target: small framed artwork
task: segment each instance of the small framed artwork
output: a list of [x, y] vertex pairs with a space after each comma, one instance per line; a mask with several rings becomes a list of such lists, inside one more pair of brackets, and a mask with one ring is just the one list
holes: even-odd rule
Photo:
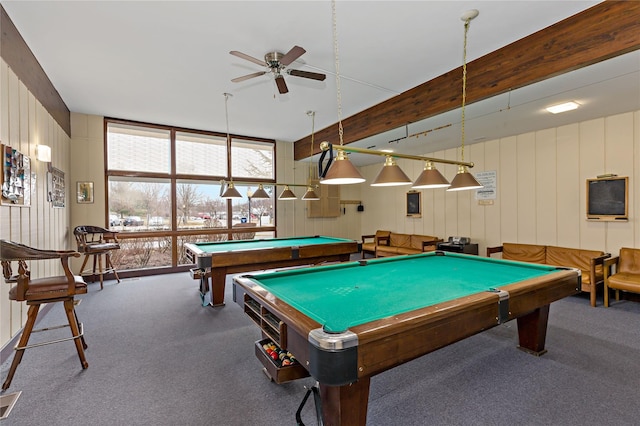
[[421, 217], [421, 192], [417, 191], [411, 191], [406, 194], [406, 206], [407, 216], [412, 217]]
[[77, 203], [94, 203], [94, 195], [93, 182], [77, 182]]

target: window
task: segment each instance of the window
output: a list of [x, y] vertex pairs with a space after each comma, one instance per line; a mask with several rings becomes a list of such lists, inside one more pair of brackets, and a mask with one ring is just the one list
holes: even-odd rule
[[269, 194], [274, 195], [275, 171], [275, 141], [235, 137], [229, 142], [226, 135], [165, 126], [134, 123], [121, 120], [106, 119], [106, 164], [108, 211], [108, 223], [111, 229], [120, 231], [121, 250], [114, 264], [120, 270], [168, 268], [173, 269], [185, 263], [183, 244], [187, 242], [275, 237], [275, 199], [252, 199], [251, 196], [258, 186], [239, 182], [236, 186], [243, 195], [243, 199], [227, 200], [220, 197], [221, 180], [256, 181], [262, 183]]

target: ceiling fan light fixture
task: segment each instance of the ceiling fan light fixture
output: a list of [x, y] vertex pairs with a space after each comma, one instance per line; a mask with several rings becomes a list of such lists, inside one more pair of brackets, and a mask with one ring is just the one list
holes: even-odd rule
[[263, 185], [259, 184], [258, 188], [253, 194], [250, 198], [259, 199], [269, 199], [270, 197], [266, 191], [264, 189]]
[[385, 164], [374, 181], [370, 186], [395, 186], [408, 185], [413, 184], [411, 180], [401, 169], [396, 163], [395, 160], [391, 155], [386, 156]]
[[434, 165], [432, 161], [426, 161], [425, 166], [422, 172], [415, 181], [412, 186], [413, 189], [428, 189], [445, 188], [451, 185], [448, 181], [440, 172]]
[[331, 165], [325, 176], [319, 183], [326, 184], [340, 185], [343, 184], [355, 184], [364, 182], [366, 180], [357, 169], [350, 161], [344, 151], [338, 148], [337, 151], [337, 157]]
[[285, 187], [283, 191], [278, 198], [280, 200], [296, 200], [297, 198], [295, 194], [291, 191], [288, 185], [285, 185]]

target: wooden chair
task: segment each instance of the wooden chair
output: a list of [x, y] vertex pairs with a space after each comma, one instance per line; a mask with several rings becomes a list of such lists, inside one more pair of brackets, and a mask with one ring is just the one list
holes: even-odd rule
[[[69, 258], [81, 256], [78, 252], [72, 250], [66, 251], [42, 250], [33, 248], [17, 243], [5, 240], [0, 240], [0, 260], [5, 281], [13, 285], [9, 292], [9, 299], [20, 302], [24, 301], [29, 306], [26, 323], [18, 343], [15, 348], [15, 352], [8, 376], [2, 387], [3, 392], [10, 386], [12, 379], [26, 349], [38, 346], [70, 340], [74, 341], [83, 370], [88, 367], [84, 352], [87, 347], [83, 335], [83, 327], [76, 316], [74, 295], [87, 293], [87, 285], [80, 276], [74, 276], [69, 267]], [[33, 330], [41, 304], [63, 302], [69, 324], [38, 330]], [[59, 276], [31, 279], [31, 273], [28, 268], [26, 260], [44, 260], [47, 259], [60, 259], [65, 275]], [[29, 338], [32, 332], [44, 331], [67, 326], [71, 329], [72, 337], [28, 345]], [[13, 275], [12, 262], [17, 262], [18, 266], [17, 274]]]
[[[640, 249], [632, 248], [621, 248], [618, 256], [605, 260], [604, 295], [604, 303], [605, 307], [609, 307], [609, 289], [614, 289], [616, 301], [619, 300], [619, 290], [634, 293], [640, 293]], [[609, 268], [615, 264], [615, 273], [609, 276]]]
[[[77, 251], [85, 255], [80, 271], [80, 276], [92, 276], [91, 282], [95, 282], [96, 270], [96, 265], [100, 281], [100, 286], [103, 290], [104, 273], [113, 272], [117, 281], [120, 282], [117, 272], [111, 261], [110, 255], [111, 251], [120, 249], [116, 231], [111, 231], [102, 227], [87, 225], [75, 227], [74, 234], [77, 244]], [[93, 257], [93, 263], [92, 268], [85, 268], [90, 257]], [[102, 258], [103, 254], [105, 258], [105, 264], [103, 268]]]

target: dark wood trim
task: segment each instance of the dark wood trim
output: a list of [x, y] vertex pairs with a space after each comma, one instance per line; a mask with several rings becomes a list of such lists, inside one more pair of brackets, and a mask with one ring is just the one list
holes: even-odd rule
[[[608, 0], [493, 52], [468, 63], [467, 104], [485, 99], [636, 50], [640, 48], [640, 2]], [[344, 140], [346, 144], [446, 112], [461, 106], [462, 66], [343, 120]], [[294, 142], [294, 160], [301, 160], [309, 157], [311, 150], [311, 135]], [[339, 141], [338, 128], [337, 123], [315, 133], [315, 141]], [[319, 152], [318, 144], [314, 144], [314, 154]]]
[[2, 6], [0, 4], [0, 55], [12, 70], [61, 127], [67, 135], [71, 137], [70, 112], [67, 106], [26, 43]]

